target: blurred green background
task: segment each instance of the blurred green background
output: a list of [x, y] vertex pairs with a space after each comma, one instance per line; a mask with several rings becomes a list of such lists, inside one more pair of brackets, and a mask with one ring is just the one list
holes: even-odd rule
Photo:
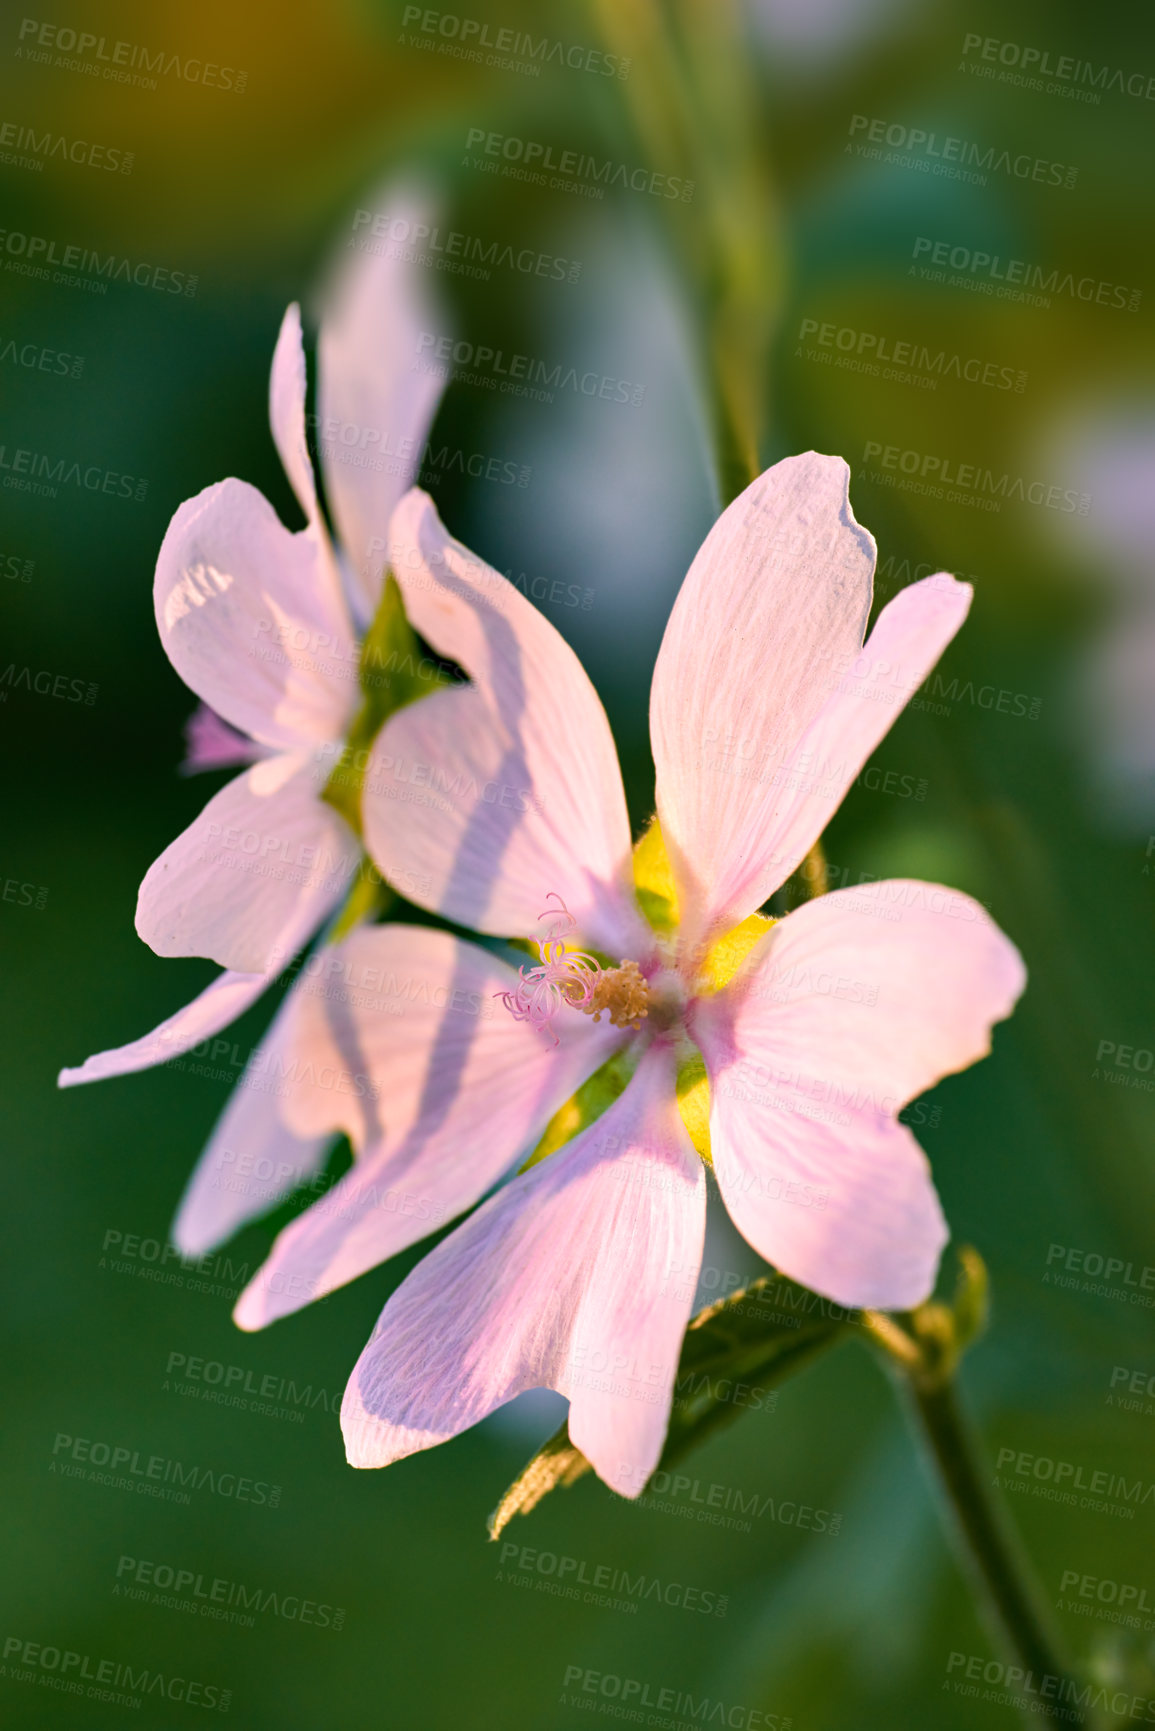
[[[645, 383], [643, 404], [517, 401], [454, 382], [440, 410], [436, 442], [532, 467], [526, 488], [448, 475], [435, 494], [450, 528], [502, 570], [594, 591], [588, 609], [541, 603], [582, 655], [615, 723], [638, 824], [653, 800], [645, 721], [650, 671], [672, 596], [717, 506], [684, 334], [691, 322], [661, 200], [630, 192], [593, 202], [468, 169], [464, 138], [475, 126], [662, 169], [631, 131], [630, 97], [660, 85], [661, 52], [622, 79], [548, 62], [536, 76], [455, 61], [381, 0], [243, 7], [100, 4], [38, 20], [245, 70], [242, 94], [168, 75], [152, 91], [29, 59], [16, 10], [0, 26], [1, 120], [135, 153], [130, 175], [50, 159], [41, 172], [0, 161], [4, 227], [197, 275], [195, 298], [115, 283], [101, 296], [0, 270], [0, 463], [25, 448], [149, 481], [143, 501], [64, 488], [54, 500], [4, 487], [0, 571], [8, 665], [98, 686], [92, 703], [0, 687], [6, 803], [0, 931], [9, 1030], [0, 1048], [7, 1126], [3, 1635], [230, 1689], [232, 1719], [248, 1728], [575, 1726], [575, 1667], [790, 1718], [799, 1731], [1014, 1723], [1014, 1708], [949, 1690], [948, 1655], [992, 1653], [948, 1549], [925, 1473], [883, 1373], [857, 1346], [843, 1348], [709, 1445], [690, 1465], [701, 1484], [841, 1513], [838, 1533], [811, 1533], [764, 1513], [746, 1534], [623, 1502], [589, 1479], [509, 1530], [520, 1544], [729, 1595], [724, 1618], [644, 1602], [630, 1615], [551, 1597], [486, 1541], [485, 1516], [558, 1412], [533, 1399], [451, 1444], [377, 1474], [346, 1467], [334, 1405], [375, 1316], [417, 1251], [256, 1338], [233, 1330], [229, 1296], [262, 1258], [278, 1220], [247, 1229], [198, 1286], [148, 1277], [186, 1177], [227, 1095], [219, 1082], [167, 1069], [58, 1095], [56, 1069], [148, 1030], [213, 976], [209, 963], [160, 961], [136, 939], [131, 918], [142, 872], [212, 790], [175, 774], [191, 700], [159, 649], [150, 603], [154, 556], [176, 505], [218, 477], [242, 475], [299, 521], [267, 433], [267, 369], [284, 304], [304, 300], [392, 170], [418, 163], [441, 178], [452, 227], [583, 262], [579, 280], [436, 277], [461, 335]], [[1155, 1359], [1142, 1270], [1155, 1260], [1155, 1103], [1143, 1084], [1151, 1060], [1155, 799], [1119, 797], [1117, 740], [1130, 687], [1089, 668], [1119, 634], [1142, 662], [1151, 496], [1153, 219], [1151, 140], [1155, 29], [1134, 7], [751, 1], [745, 11], [683, 6], [699, 32], [724, 31], [750, 85], [751, 125], [738, 141], [772, 270], [762, 461], [811, 447], [848, 457], [855, 513], [878, 537], [883, 591], [941, 567], [972, 578], [977, 603], [924, 708], [903, 715], [826, 837], [839, 873], [927, 875], [979, 895], [1026, 954], [1032, 986], [987, 1063], [942, 1085], [914, 1114], [957, 1239], [977, 1243], [992, 1268], [995, 1323], [964, 1372], [987, 1445], [1155, 1482], [1155, 1398], [1111, 1404]], [[1008, 1498], [1052, 1603], [1065, 1573], [1155, 1589], [1155, 1495], [1121, 1519], [1018, 1494]], [[185, 1508], [53, 1472], [59, 1434], [213, 1467], [283, 1487], [276, 1509], [198, 1492]], [[244, 1628], [117, 1593], [124, 1556], [345, 1609], [342, 1628], [307, 1626], [269, 1609]], [[1056, 291], [1047, 307], [1012, 300], [911, 274], [918, 237], [1143, 292], [1133, 311]], [[874, 120], [1079, 169], [1074, 187], [992, 169], [984, 186], [854, 151]], [[900, 487], [887, 447], [1094, 495], [1085, 516], [1007, 497], [998, 511]], [[0, 1682], [4, 1726], [185, 1725], [208, 1709], [150, 1698], [136, 1711], [23, 1682], [6, 1654]], [[284, 1418], [180, 1396], [165, 1371], [177, 1353], [312, 1389]], [[1155, 1696], [1147, 1631], [1122, 1632], [1096, 1598], [1087, 1616], [1057, 1610], [1073, 1654]], [[463, 0], [460, 16], [596, 49], [603, 20], [579, 5]], [[1109, 69], [1096, 104], [997, 78], [1002, 42]], [[863, 335], [947, 357], [915, 380], [846, 367]], [[758, 1260], [720, 1219], [711, 1223], [706, 1280], [718, 1289], [758, 1271]], [[1135, 1285], [1053, 1284], [1072, 1251], [1129, 1265]], [[79, 377], [19, 360], [29, 345], [84, 360]], [[1104, 426], [1137, 453], [1130, 469], [1099, 462]], [[233, 1031], [246, 1052], [270, 1015], [271, 997]], [[737, 181], [724, 171], [698, 193], [721, 204]], [[722, 163], [733, 136], [695, 140]]]

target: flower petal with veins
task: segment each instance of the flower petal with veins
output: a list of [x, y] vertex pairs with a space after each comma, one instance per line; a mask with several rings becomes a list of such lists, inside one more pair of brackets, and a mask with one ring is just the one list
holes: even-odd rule
[[659, 1047], [645, 1056], [628, 1088], [594, 1125], [557, 1154], [529, 1170], [493, 1197], [417, 1266], [391, 1297], [353, 1372], [342, 1405], [342, 1424], [351, 1465], [379, 1466], [455, 1436], [527, 1388], [551, 1387], [570, 1397], [569, 1436], [613, 1489], [635, 1497], [658, 1462], [704, 1240], [706, 1182], [675, 1105], [673, 1052]]
[[360, 855], [356, 841], [342, 818], [321, 799], [317, 764], [311, 759], [282, 754], [256, 764], [222, 788], [149, 869], [139, 891], [136, 923], [139, 936], [161, 955], [204, 955], [240, 972], [266, 973], [286, 964], [309, 931], [315, 930], [343, 895]]
[[581, 663], [557, 631], [516, 588], [447, 534], [429, 497], [414, 488], [396, 510], [390, 536], [393, 565], [412, 625], [442, 654], [461, 664], [471, 684], [441, 691], [393, 715], [377, 738], [366, 774], [363, 803], [366, 845], [385, 875], [432, 886], [414, 899], [458, 923], [499, 935], [534, 936], [545, 890], [557, 891], [567, 905], [585, 942], [610, 953], [636, 956], [653, 942], [634, 902], [631, 878], [631, 839], [620, 772], [607, 716]]
[[515, 1023], [494, 1001], [517, 977], [500, 958], [441, 931], [391, 924], [358, 931], [318, 957], [318, 971], [301, 979], [294, 993], [298, 1006], [294, 1041], [287, 1056], [297, 1081], [281, 1107], [285, 1123], [303, 1138], [344, 1130], [353, 1142], [357, 1161], [332, 1192], [281, 1232], [268, 1259], [239, 1300], [235, 1317], [241, 1327], [259, 1328], [353, 1279], [433, 1231], [478, 1201], [536, 1141], [559, 1106], [623, 1043], [622, 1035], [575, 1016], [560, 1029], [558, 1046], [528, 1025]]
[[831, 669], [860, 650], [869, 613], [876, 551], [873, 537], [856, 522], [848, 500], [849, 471], [842, 459], [811, 453], [785, 459], [757, 478], [717, 519], [690, 566], [668, 621], [653, 674], [650, 715], [660, 822], [678, 882], [685, 939], [689, 944], [711, 936], [753, 911], [772, 886], [752, 901], [738, 893], [780, 798], [772, 780], [757, 782], [740, 773], [751, 764], [770, 775], [781, 767], [828, 697]]
[[1009, 1015], [1026, 982], [1021, 956], [976, 902], [957, 892], [915, 881], [891, 880], [821, 896], [779, 921], [751, 952], [738, 975], [721, 993], [694, 1006], [689, 1024], [704, 1056], [711, 1089], [710, 1133], [714, 1167], [723, 1199], [739, 1230], [764, 1257], [792, 1278], [844, 1305], [907, 1309], [929, 1295], [947, 1232], [924, 1153], [897, 1116], [900, 1108], [945, 1075], [966, 1067], [989, 1052], [992, 1025]]

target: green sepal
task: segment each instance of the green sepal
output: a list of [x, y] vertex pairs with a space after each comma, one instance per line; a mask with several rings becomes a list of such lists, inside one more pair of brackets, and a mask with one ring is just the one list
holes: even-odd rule
[[357, 836], [363, 836], [361, 804], [366, 755], [386, 721], [399, 710], [451, 682], [448, 676], [435, 666], [430, 674], [421, 673], [422, 651], [406, 615], [400, 589], [391, 572], [386, 572], [378, 608], [361, 645], [358, 679], [363, 701], [321, 795], [349, 824]]
[[[759, 1394], [780, 1384], [846, 1335], [857, 1325], [857, 1313], [847, 1311], [832, 1317], [822, 1298], [780, 1276], [758, 1279], [748, 1287], [703, 1309], [691, 1319], [684, 1337], [666, 1441], [655, 1472], [668, 1469], [745, 1411], [721, 1390], [740, 1381]], [[528, 1514], [551, 1489], [571, 1485], [592, 1469], [591, 1463], [569, 1440], [567, 1423], [542, 1446], [511, 1485], [488, 1521], [490, 1537], [496, 1539], [515, 1514]]]
[[524, 1172], [558, 1150], [600, 1117], [624, 1090], [636, 1069], [637, 1055], [627, 1046], [614, 1053], [594, 1074], [589, 1077], [552, 1117], [537, 1145], [519, 1170]]
[[909, 1312], [892, 1314], [869, 1311], [863, 1316], [871, 1342], [889, 1356], [922, 1394], [940, 1391], [954, 1378], [963, 1355], [985, 1330], [989, 1312], [989, 1279], [985, 1263], [975, 1247], [963, 1244], [956, 1249], [955, 1289], [949, 1301], [931, 1298]]
[[544, 1443], [506, 1492], [498, 1506], [489, 1517], [488, 1528], [490, 1538], [495, 1541], [515, 1514], [527, 1514], [553, 1489], [570, 1486], [592, 1469], [586, 1457], [569, 1442], [568, 1425], [564, 1425]]
[[382, 879], [367, 857], [362, 858], [361, 866], [350, 888], [343, 906], [325, 942], [332, 944], [338, 943], [361, 923], [374, 923], [397, 899], [389, 885]]
[[985, 1332], [989, 1318], [989, 1277], [985, 1263], [977, 1249], [969, 1245], [959, 1245], [956, 1252], [958, 1265], [955, 1288], [951, 1305], [955, 1322], [955, 1335], [960, 1356]]

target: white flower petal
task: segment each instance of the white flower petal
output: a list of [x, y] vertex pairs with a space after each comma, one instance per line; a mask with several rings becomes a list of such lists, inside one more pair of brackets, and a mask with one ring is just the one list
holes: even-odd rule
[[[420, 468], [424, 446], [444, 387], [444, 379], [419, 367], [421, 337], [444, 333], [445, 323], [434, 288], [422, 271], [399, 256], [406, 248], [394, 238], [374, 237], [367, 223], [356, 230], [328, 298], [319, 338], [320, 455], [330, 504], [347, 560], [351, 599], [360, 624], [372, 618], [380, 594], [391, 512]], [[391, 235], [410, 235], [419, 226], [431, 227], [432, 201], [394, 189], [379, 204], [373, 215], [383, 217]]]
[[351, 1377], [341, 1409], [348, 1456], [353, 1466], [379, 1466], [454, 1436], [528, 1388], [551, 1387], [570, 1397], [570, 1436], [607, 1483], [624, 1495], [637, 1495], [660, 1458], [686, 1323], [705, 1234], [705, 1179], [676, 1109], [671, 1053], [656, 1047], [645, 1056], [627, 1090], [589, 1130], [493, 1196], [414, 1270], [391, 1297]]
[[313, 760], [283, 754], [256, 764], [218, 791], [193, 822], [149, 868], [139, 891], [136, 924], [140, 937], [161, 955], [204, 955], [240, 972], [267, 973], [285, 965], [341, 898], [360, 856], [360, 848], [344, 820], [319, 797], [321, 773]]
[[883, 609], [861, 651], [827, 672], [827, 699], [782, 767], [769, 772], [750, 794], [746, 819], [727, 873], [728, 900], [719, 919], [723, 928], [746, 916], [768, 898], [799, 865], [840, 806], [854, 780], [918, 687], [923, 683], [966, 618], [973, 594], [971, 587], [943, 572], [906, 587]]
[[297, 1083], [283, 1110], [286, 1121], [303, 1136], [343, 1129], [354, 1143], [357, 1161], [333, 1191], [285, 1229], [237, 1306], [236, 1319], [241, 1327], [258, 1328], [340, 1286], [434, 1231], [480, 1199], [539, 1138], [549, 1119], [627, 1035], [572, 1011], [560, 1013], [556, 1030], [560, 1044], [514, 1019], [496, 995], [516, 987], [517, 973], [499, 959], [444, 932], [390, 924], [356, 932], [341, 943], [318, 952], [296, 990], [300, 1007], [292, 1056]]
[[901, 1107], [946, 1074], [962, 1069], [989, 1052], [992, 1024], [1008, 1016], [1026, 980], [1020, 955], [973, 899], [933, 884], [894, 880], [821, 896], [785, 918], [752, 951], [739, 975], [721, 994], [695, 1004], [690, 1027], [705, 1056], [711, 1087], [711, 1142], [718, 1185], [735, 1223], [760, 1253], [789, 1276], [844, 1305], [906, 1308], [928, 1296], [947, 1231], [924, 1154], [897, 1115]]
[[188, 1004], [169, 1017], [149, 1033], [128, 1044], [90, 1056], [81, 1066], [60, 1070], [57, 1086], [66, 1087], [144, 1070], [181, 1055], [212, 1036], [243, 1014], [271, 984], [270, 974], [225, 971]]
[[313, 469], [306, 438], [305, 410], [307, 379], [299, 306], [293, 302], [286, 311], [279, 334], [271, 370], [269, 406], [271, 432], [284, 468], [303, 511], [312, 524], [319, 518]]
[[586, 941], [612, 954], [636, 958], [653, 944], [632, 897], [630, 832], [615, 747], [604, 710], [578, 659], [551, 624], [504, 578], [447, 535], [428, 496], [413, 489], [395, 512], [391, 534], [392, 561], [411, 621], [437, 650], [465, 667], [472, 684], [440, 691], [398, 712], [377, 737], [365, 779], [363, 810], [367, 846], [385, 875], [407, 886], [411, 898], [461, 924], [486, 932], [537, 937], [549, 893], [562, 897]]
[[669, 618], [654, 673], [651, 697], [651, 734], [657, 774], [657, 803], [662, 829], [679, 884], [684, 935], [689, 943], [746, 915], [757, 901], [734, 913], [756, 861], [760, 829], [774, 807], [774, 793], [748, 778], [751, 764], [760, 772], [780, 769], [827, 700], [831, 668], [859, 651], [870, 607], [875, 551], [873, 538], [856, 523], [848, 499], [849, 471], [842, 459], [810, 453], [781, 461], [753, 482], [720, 516], [695, 557]]
[[298, 1084], [293, 1063], [294, 1026], [300, 1001], [299, 987], [293, 987], [245, 1069], [190, 1178], [173, 1224], [172, 1240], [185, 1256], [200, 1256], [226, 1240], [249, 1221], [263, 1215], [320, 1171], [332, 1137], [328, 1133], [299, 1137], [283, 1122], [283, 1106]]
[[357, 648], [330, 556], [311, 531], [288, 532], [262, 494], [245, 483], [231, 478], [212, 486], [177, 509], [158, 555], [154, 592], [155, 612], [162, 645], [183, 681], [228, 723], [263, 743], [287, 750], [340, 738], [359, 702]]

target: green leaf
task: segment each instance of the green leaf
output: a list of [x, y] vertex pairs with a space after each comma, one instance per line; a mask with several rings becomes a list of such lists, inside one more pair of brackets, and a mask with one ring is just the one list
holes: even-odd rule
[[[666, 1441], [656, 1471], [668, 1469], [751, 1406], [750, 1398], [736, 1399], [741, 1389], [747, 1398], [777, 1386], [847, 1334], [857, 1325], [857, 1313], [844, 1311], [783, 1277], [764, 1278], [700, 1311], [689, 1323], [682, 1347]], [[505, 1494], [489, 1521], [490, 1538], [497, 1538], [514, 1514], [528, 1514], [550, 1490], [574, 1483], [592, 1469], [590, 1461], [570, 1442], [566, 1424], [540, 1448]]]

